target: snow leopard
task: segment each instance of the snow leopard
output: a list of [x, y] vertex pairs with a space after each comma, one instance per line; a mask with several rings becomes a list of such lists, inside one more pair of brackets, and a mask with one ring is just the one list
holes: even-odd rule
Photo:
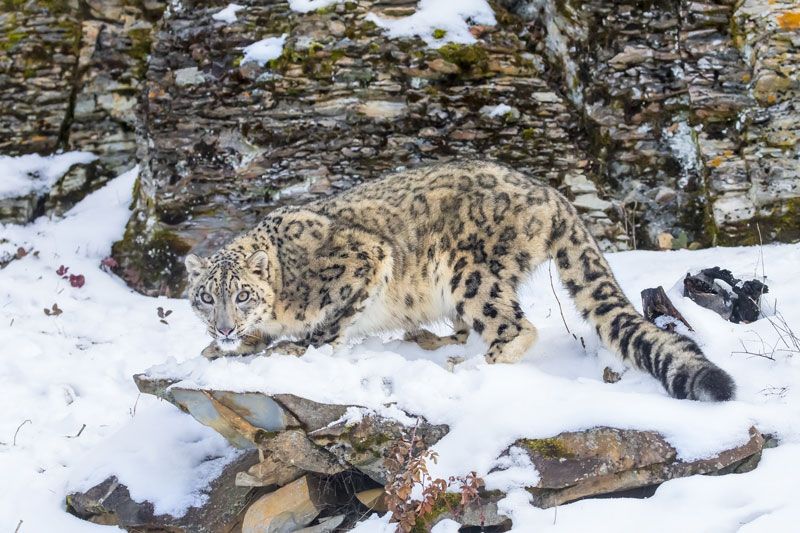
[[[355, 337], [390, 331], [406, 331], [404, 338], [430, 350], [449, 344], [464, 344], [471, 331], [480, 335], [486, 345], [485, 359], [489, 364], [517, 362], [533, 345], [538, 333], [521, 308], [518, 290], [538, 265], [552, 258], [561, 279], [583, 317], [592, 324], [601, 340], [628, 365], [651, 374], [675, 398], [716, 401], [732, 400], [736, 385], [727, 373], [707, 359], [695, 341], [679, 333], [663, 330], [643, 318], [626, 298], [596, 242], [570, 202], [556, 190], [499, 163], [462, 161], [398, 171], [306, 205], [276, 208], [251, 230], [236, 238], [207, 259], [189, 254], [185, 260], [192, 308], [205, 323], [213, 341], [202, 353], [209, 359], [232, 354], [276, 353], [302, 355], [308, 348], [331, 344], [336, 351]], [[439, 337], [422, 326], [441, 320], [452, 323], [453, 334]]]

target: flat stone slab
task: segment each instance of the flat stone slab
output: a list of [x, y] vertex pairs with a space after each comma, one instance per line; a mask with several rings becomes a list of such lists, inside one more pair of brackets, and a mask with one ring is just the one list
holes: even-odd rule
[[715, 475], [750, 471], [758, 465], [764, 441], [762, 435], [754, 428], [750, 428], [750, 438], [745, 444], [722, 452], [711, 458], [692, 461], [683, 461], [677, 458], [677, 451], [659, 434], [652, 431], [626, 430], [604, 427], [600, 427], [577, 432], [567, 432], [547, 439], [520, 439], [513, 445], [526, 451], [541, 476], [537, 486], [527, 488], [533, 496], [533, 502], [537, 507], [547, 508], [595, 495], [607, 494], [660, 484], [668, 480], [698, 474]]

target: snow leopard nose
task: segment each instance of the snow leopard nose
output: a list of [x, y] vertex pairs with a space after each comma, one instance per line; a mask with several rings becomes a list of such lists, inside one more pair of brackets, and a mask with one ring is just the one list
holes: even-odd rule
[[218, 328], [217, 327], [218, 332], [227, 337], [228, 336], [229, 336], [232, 331], [233, 333], [233, 328], [228, 329]]

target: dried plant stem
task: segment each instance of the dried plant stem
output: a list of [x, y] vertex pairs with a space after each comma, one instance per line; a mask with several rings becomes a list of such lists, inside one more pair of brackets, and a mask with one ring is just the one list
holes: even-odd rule
[[555, 298], [557, 302], [562, 320], [567, 332], [574, 337], [568, 326], [564, 315], [562, 306], [560, 301], [555, 290], [552, 275], [552, 260], [548, 264], [548, 272], [550, 281], [551, 289]]
[[30, 423], [32, 424], [32, 421], [30, 419], [26, 419], [18, 426], [15, 432], [13, 439], [13, 446], [16, 446], [16, 439], [18, 434], [20, 430], [25, 424]]

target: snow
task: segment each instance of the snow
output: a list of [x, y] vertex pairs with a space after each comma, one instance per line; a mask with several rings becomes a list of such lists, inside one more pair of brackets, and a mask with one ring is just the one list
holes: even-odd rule
[[502, 103], [492, 107], [487, 107], [486, 112], [489, 117], [503, 116], [507, 113], [512, 112], [513, 108], [506, 104]]
[[213, 19], [231, 24], [235, 22], [237, 18], [236, 14], [238, 10], [244, 9], [245, 6], [240, 5], [233, 3], [231, 3], [221, 10], [212, 16]]
[[449, 519], [445, 519], [438, 523], [432, 528], [431, 533], [457, 533], [461, 527], [459, 523]]
[[289, 0], [289, 5], [292, 10], [297, 12], [304, 13], [327, 7], [340, 2], [343, 0]]
[[[40, 218], [28, 226], [0, 225], [0, 259], [7, 260], [20, 246], [30, 253], [0, 270], [0, 384], [3, 406], [0, 410], [0, 468], [4, 481], [0, 494], [0, 531], [14, 531], [21, 519], [20, 532], [78, 532], [102, 530], [64, 512], [64, 499], [70, 487], [82, 487], [116, 473], [136, 497], [152, 497], [157, 509], [177, 513], [204, 498], [201, 492], [223, 464], [236, 454], [219, 434], [195, 423], [172, 406], [145, 395], [140, 398], [130, 376], [164, 359], [162, 350], [183, 359], [194, 356], [206, 343], [199, 334], [196, 319], [185, 301], [143, 297], [131, 291], [122, 281], [99, 268], [101, 260], [110, 253], [111, 244], [123, 236], [137, 173], [135, 169], [114, 180], [79, 203], [61, 219]], [[55, 272], [63, 264], [71, 273], [85, 275], [85, 286], [76, 289]], [[173, 310], [166, 325], [159, 323], [158, 306]], [[57, 303], [63, 314], [49, 317], [42, 310]]]
[[[420, 0], [417, 5], [417, 11], [408, 17], [400, 18], [389, 18], [381, 17], [373, 13], [367, 15], [366, 20], [374, 22], [378, 26], [386, 31], [391, 38], [398, 38], [419, 36], [431, 47], [437, 48], [447, 43], [472, 44], [476, 42], [476, 38], [470, 33], [470, 27], [476, 25], [485, 25], [492, 26], [497, 23], [492, 9], [486, 0], [460, 0], [456, 2], [447, 2], [439, 0]], [[442, 36], [438, 40], [434, 34], [437, 30], [447, 32]]]
[[[428, 352], [393, 335], [363, 339], [334, 356], [327, 345], [300, 358], [282, 355], [208, 361], [197, 354], [210, 340], [184, 300], [140, 296], [99, 266], [124, 231], [136, 172], [132, 170], [86, 198], [62, 218], [40, 219], [26, 226], [0, 225], [0, 258], [10, 259], [19, 246], [30, 253], [0, 269], [0, 346], [0, 386], [4, 407], [0, 414], [0, 466], [5, 482], [0, 490], [0, 530], [13, 531], [22, 519], [21, 531], [100, 532], [100, 528], [64, 513], [64, 495], [71, 490], [82, 490], [115, 474], [136, 499], [153, 501], [157, 511], [178, 515], [203, 502], [209, 481], [238, 454], [222, 437], [166, 403], [138, 393], [130, 377], [149, 368], [152, 376], [184, 377], [181, 386], [298, 394], [313, 400], [361, 406], [347, 411], [345, 419], [353, 422], [370, 410], [411, 425], [403, 410], [449, 426], [452, 431], [434, 446], [440, 461], [429, 468], [434, 476], [465, 475], [474, 469], [490, 489], [508, 491], [500, 506], [515, 522], [514, 531], [569, 531], [604, 530], [639, 531], [646, 522], [648, 531], [789, 531], [799, 518], [800, 479], [794, 466], [800, 459], [800, 355], [782, 350], [773, 360], [741, 354], [741, 344], [762, 338], [769, 347], [780, 339], [767, 318], [751, 324], [731, 324], [680, 295], [678, 282], [686, 272], [717, 265], [739, 272], [762, 273], [759, 247], [660, 252], [634, 251], [607, 256], [626, 294], [639, 306], [641, 289], [661, 285], [695, 331], [691, 333], [711, 359], [732, 374], [738, 385], [738, 400], [720, 405], [671, 399], [652, 376], [625, 368], [584, 323], [557, 282], [557, 290], [570, 330], [586, 341], [585, 349], [565, 331], [544, 265], [522, 290], [523, 309], [539, 331], [539, 341], [517, 365], [487, 365], [481, 356], [486, 347], [475, 334], [465, 344]], [[664, 483], [652, 498], [587, 500], [547, 510], [533, 508], [523, 487], [536, 483], [538, 473], [525, 454], [514, 448], [504, 458], [499, 455], [519, 437], [536, 438], [601, 425], [660, 431], [684, 459], [708, 457], [724, 448], [744, 443], [751, 425], [778, 437], [781, 446], [765, 451], [761, 465], [751, 473], [713, 477], [698, 476]], [[800, 307], [795, 280], [800, 257], [800, 244], [764, 246], [763, 255], [770, 300], [795, 332], [800, 332]], [[356, 529], [362, 533], [395, 530], [386, 517], [370, 516]], [[87, 278], [84, 287], [73, 287], [55, 272], [62, 265]], [[623, 374], [620, 382], [608, 385], [601, 380], [606, 365]], [[446, 362], [451, 355], [468, 358], [448, 372]], [[165, 325], [158, 320], [157, 307], [172, 310]], [[55, 302], [64, 312], [57, 317], [44, 314]], [[456, 526], [445, 523], [436, 531], [449, 532]]]
[[10, 156], [0, 155], [0, 199], [26, 196], [32, 193], [46, 194], [50, 189], [74, 164], [89, 163], [97, 158], [94, 154], [86, 152], [68, 152], [62, 154], [43, 156], [36, 154], [31, 154], [19, 156]]
[[255, 62], [263, 66], [266, 62], [279, 57], [282, 53], [285, 41], [288, 34], [284, 34], [279, 37], [270, 37], [254, 43], [248, 46], [243, 49], [243, 59], [240, 63]]

